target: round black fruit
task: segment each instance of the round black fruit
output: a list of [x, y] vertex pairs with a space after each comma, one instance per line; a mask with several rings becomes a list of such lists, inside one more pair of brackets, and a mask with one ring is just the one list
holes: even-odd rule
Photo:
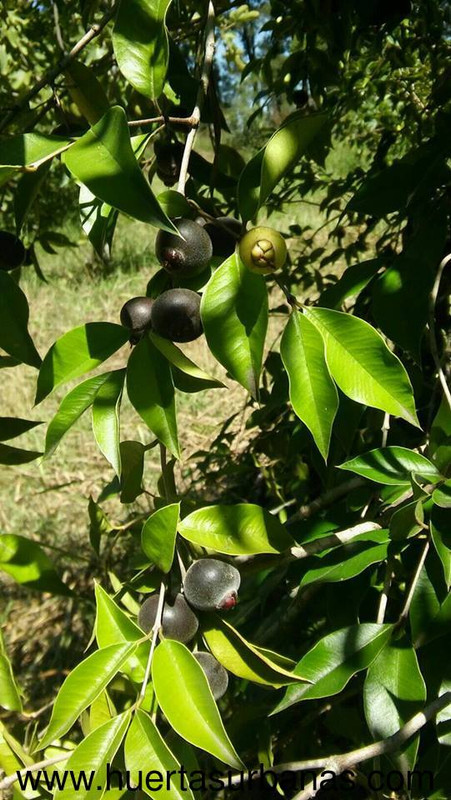
[[212, 654], [205, 652], [197, 652], [193, 654], [202, 668], [206, 676], [212, 693], [215, 700], [219, 699], [226, 693], [228, 686], [228, 673]]
[[226, 258], [233, 254], [236, 245], [242, 231], [242, 226], [239, 220], [232, 217], [220, 217], [214, 222], [210, 222], [205, 225], [205, 229], [208, 233], [211, 239], [213, 247], [213, 255], [223, 258]]
[[157, 141], [154, 146], [154, 150], [156, 158], [157, 168], [157, 174], [166, 186], [173, 186], [178, 179], [183, 156], [184, 148], [180, 142], [161, 141]]
[[[189, 642], [196, 634], [198, 627], [198, 622], [197, 618], [181, 594], [177, 594], [173, 603], [165, 602], [162, 618], [162, 632], [165, 637], [185, 643]], [[155, 622], [159, 603], [159, 595], [154, 595], [145, 600], [141, 607], [138, 616], [138, 623], [141, 629], [146, 633], [150, 632]]]
[[214, 251], [210, 237], [204, 228], [193, 220], [184, 218], [177, 218], [173, 221], [181, 236], [160, 230], [157, 235], [155, 249], [156, 255], [163, 268], [173, 275], [184, 277], [189, 277], [199, 274], [208, 266]]
[[151, 313], [152, 330], [162, 337], [174, 342], [186, 342], [191, 341], [199, 337], [203, 331], [200, 314], [200, 295], [190, 289], [176, 288], [163, 292], [154, 302]]
[[185, 576], [183, 588], [186, 599], [194, 608], [205, 611], [218, 610], [227, 610], [234, 607], [237, 601], [237, 594], [241, 581], [239, 571], [231, 564], [215, 559], [205, 558], [194, 562], [189, 568]]
[[151, 310], [154, 302], [151, 298], [143, 296], [138, 296], [127, 301], [122, 308], [120, 314], [120, 320], [122, 325], [130, 330], [134, 336], [141, 336], [151, 325]]
[[10, 271], [23, 265], [26, 257], [26, 250], [21, 240], [13, 234], [7, 231], [1, 230], [0, 233], [0, 269], [6, 271]]

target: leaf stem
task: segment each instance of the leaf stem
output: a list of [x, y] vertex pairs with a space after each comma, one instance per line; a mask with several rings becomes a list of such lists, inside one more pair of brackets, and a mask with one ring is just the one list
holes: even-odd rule
[[424, 546], [407, 595], [405, 601], [402, 611], [397, 622], [398, 626], [402, 624], [407, 618], [416, 588], [430, 547], [430, 539], [428, 538]]
[[209, 0], [208, 5], [205, 33], [204, 58], [199, 87], [194, 108], [191, 116], [192, 122], [192, 127], [188, 134], [185, 144], [180, 171], [178, 186], [178, 191], [184, 195], [188, 172], [189, 162], [200, 121], [201, 113], [208, 90], [211, 70], [215, 49], [215, 35], [214, 31], [215, 21], [215, 11], [213, 3]]

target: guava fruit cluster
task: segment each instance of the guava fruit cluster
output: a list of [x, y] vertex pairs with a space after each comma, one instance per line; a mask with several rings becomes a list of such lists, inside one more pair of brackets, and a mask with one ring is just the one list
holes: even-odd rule
[[[199, 623], [195, 611], [228, 611], [236, 605], [241, 578], [238, 569], [230, 563], [213, 558], [204, 558], [193, 562], [187, 571], [183, 581], [183, 595], [180, 591], [175, 597], [164, 604], [161, 622], [161, 631], [163, 636], [186, 644], [194, 639], [198, 630]], [[228, 687], [228, 673], [211, 653], [202, 651], [193, 653], [205, 674], [215, 699], [222, 697]], [[138, 616], [138, 624], [145, 633], [151, 633], [156, 622], [159, 603], [159, 596], [151, 595], [141, 606]]]

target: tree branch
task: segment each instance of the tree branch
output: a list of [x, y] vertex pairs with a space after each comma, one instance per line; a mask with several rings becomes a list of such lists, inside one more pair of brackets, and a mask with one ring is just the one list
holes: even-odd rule
[[[315, 766], [311, 766], [313, 762], [294, 762], [290, 764], [279, 765], [275, 770], [280, 771], [290, 769], [294, 771], [300, 771], [318, 768], [332, 771], [337, 775], [363, 762], [401, 749], [403, 745], [442, 710], [451, 704], [451, 691], [448, 691], [434, 701], [423, 710], [410, 719], [401, 729], [388, 738], [342, 755], [331, 756], [327, 758], [317, 760]], [[315, 797], [316, 792], [313, 781], [309, 786], [296, 795], [292, 800], [310, 800]]]
[[307, 505], [301, 506], [295, 514], [287, 520], [287, 525], [302, 520], [307, 519], [315, 513], [330, 505], [343, 496], [347, 494], [352, 490], [366, 484], [366, 479], [356, 476], [329, 490]]
[[73, 752], [73, 750], [33, 764], [23, 769], [12, 774], [0, 781], [0, 791], [6, 791], [18, 780], [19, 776], [22, 777], [29, 773], [33, 773], [40, 770], [56, 764], [68, 759]]
[[440, 263], [432, 290], [430, 294], [429, 303], [429, 335], [431, 352], [437, 371], [438, 376], [445, 396], [451, 409], [451, 392], [448, 386], [445, 374], [442, 368], [439, 355], [435, 333], [435, 307], [438, 295], [441, 279], [445, 268], [451, 260], [451, 254], [448, 254]]
[[26, 108], [31, 100], [46, 86], [53, 83], [56, 77], [63, 72], [66, 68], [92, 40], [98, 36], [115, 14], [117, 7], [116, 2], [111, 8], [103, 17], [99, 23], [93, 25], [74, 46], [67, 55], [60, 60], [57, 65], [45, 73], [44, 75], [32, 88], [0, 122], [0, 132], [4, 130], [17, 115]]
[[145, 673], [139, 695], [137, 703], [141, 703], [144, 698], [149, 679], [153, 657], [162, 623], [162, 617], [163, 613], [166, 587], [162, 580], [160, 587], [159, 600], [154, 624], [152, 630], [152, 634], [151, 645]]
[[198, 128], [205, 99], [207, 95], [215, 48], [215, 35], [214, 31], [215, 21], [215, 11], [213, 3], [209, 0], [208, 5], [207, 18], [205, 30], [205, 37], [204, 58], [199, 87], [197, 94], [195, 106], [192, 113], [192, 127], [187, 137], [183, 154], [178, 184], [178, 190], [181, 194], [185, 194], [185, 187], [187, 179], [189, 163], [191, 153], [197, 133]]
[[423, 549], [414, 575], [405, 602], [397, 623], [399, 626], [407, 618], [416, 588], [430, 547], [430, 540], [428, 537]]

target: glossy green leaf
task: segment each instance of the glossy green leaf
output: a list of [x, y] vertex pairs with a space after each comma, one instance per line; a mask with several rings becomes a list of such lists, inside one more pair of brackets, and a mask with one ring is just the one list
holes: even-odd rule
[[11, 417], [0, 417], [0, 442], [12, 439], [19, 436], [41, 424], [43, 422]]
[[195, 388], [191, 388], [190, 391], [198, 390], [199, 391], [209, 388], [225, 388], [222, 382], [212, 377], [186, 356], [184, 352], [171, 342], [158, 336], [154, 333], [150, 333], [151, 340], [158, 349], [167, 359], [171, 365], [174, 382], [181, 380], [185, 377], [190, 381], [190, 386]]
[[[410, 607], [409, 617], [412, 641], [415, 648], [437, 635], [437, 628], [441, 628], [441, 623], [446, 622], [447, 633], [450, 629], [451, 606], [443, 606], [436, 587], [437, 577], [441, 577], [437, 572], [435, 576], [432, 567], [434, 562], [428, 557], [416, 580], [414, 592]], [[415, 552], [418, 561], [424, 546], [423, 542], [418, 542]], [[416, 567], [412, 566], [412, 573]], [[440, 570], [440, 562], [437, 565]], [[447, 595], [450, 600], [451, 596]]]
[[227, 670], [240, 678], [268, 686], [272, 686], [276, 688], [303, 680], [302, 676], [293, 673], [293, 665], [289, 670], [278, 662], [278, 655], [258, 647], [249, 642], [235, 629], [228, 623], [217, 615], [209, 614], [202, 619], [202, 634], [210, 650], [217, 659]]
[[328, 455], [333, 423], [338, 409], [338, 393], [329, 372], [325, 359], [323, 339], [317, 329], [303, 314], [293, 311], [284, 330], [280, 346], [281, 357], [288, 375], [290, 400], [296, 414], [309, 429], [322, 456], [326, 460]]
[[304, 656], [295, 668], [295, 672], [302, 675], [313, 683], [288, 687], [284, 696], [272, 713], [277, 713], [303, 700], [333, 696], [341, 691], [355, 674], [367, 668], [389, 640], [393, 629], [391, 625], [364, 623], [339, 630], [325, 636]]
[[339, 308], [346, 299], [358, 295], [370, 282], [382, 267], [382, 261], [379, 259], [374, 259], [349, 266], [339, 280], [334, 284], [327, 287], [320, 297], [320, 306], [326, 308]]
[[89, 322], [66, 333], [55, 342], [46, 354], [39, 373], [37, 386], [36, 403], [40, 402], [58, 386], [93, 369], [108, 358], [128, 341], [128, 331], [122, 326], [107, 322]]
[[64, 159], [68, 168], [78, 180], [86, 186], [97, 197], [109, 205], [138, 220], [172, 231], [174, 227], [157, 202], [146, 179], [139, 166], [132, 148], [125, 112], [121, 107], [115, 105], [102, 118], [67, 151]]
[[0, 464], [10, 465], [8, 466], [25, 464], [35, 460], [44, 454], [38, 451], [30, 451], [23, 449], [14, 447], [0, 443]]
[[22, 704], [18, 687], [14, 677], [12, 667], [6, 651], [1, 630], [0, 628], [0, 707], [12, 711], [22, 711]]
[[106, 373], [92, 377], [81, 383], [68, 393], [62, 401], [58, 410], [48, 425], [46, 436], [45, 453], [46, 457], [52, 454], [60, 442], [63, 437], [82, 415], [93, 403], [97, 392], [112, 373]]
[[43, 750], [56, 739], [64, 735], [73, 725], [81, 713], [96, 699], [118, 672], [136, 647], [134, 643], [126, 642], [108, 646], [93, 653], [77, 665], [65, 680], [56, 698], [48, 727], [43, 737], [39, 743], [39, 750]]
[[[150, 717], [144, 711], [137, 709], [128, 732], [125, 744], [125, 764], [135, 785], [139, 785], [140, 779], [142, 780], [142, 790], [151, 797], [160, 797], [164, 800], [194, 800], [194, 796], [185, 781], [181, 782], [180, 765], [167, 745]], [[143, 770], [143, 763], [150, 766], [156, 775], [150, 774], [147, 782], [142, 774]]]
[[430, 526], [431, 534], [433, 543], [442, 564], [445, 581], [449, 591], [451, 584], [451, 509], [434, 506], [431, 511]]
[[87, 120], [90, 125], [97, 123], [102, 116], [108, 111], [109, 105], [108, 99], [99, 81], [96, 76], [94, 69], [73, 58], [64, 71], [67, 89], [73, 101], [82, 115]]
[[208, 345], [214, 356], [253, 397], [257, 397], [268, 319], [268, 302], [266, 285], [263, 277], [250, 272], [242, 263], [238, 255], [234, 254], [229, 258], [215, 271], [207, 285], [201, 301], [201, 316]]
[[180, 535], [189, 541], [220, 553], [226, 553], [232, 555], [240, 555], [264, 553], [280, 553], [293, 546], [294, 542], [276, 516], [257, 505], [249, 503], [232, 505], [213, 505], [194, 511], [182, 520], [178, 528]]
[[27, 298], [22, 290], [6, 271], [0, 271], [0, 347], [17, 360], [37, 368], [41, 366], [41, 359], [28, 330], [29, 309]]
[[351, 471], [375, 482], [390, 485], [410, 485], [412, 473], [433, 482], [440, 480], [440, 474], [431, 461], [421, 454], [403, 447], [392, 446], [373, 450], [339, 465], [340, 469]]
[[[0, 720], [0, 769], [3, 770], [6, 776], [11, 775], [26, 766], [30, 766], [34, 761], [13, 736], [9, 732]], [[38, 791], [29, 789], [25, 792], [21, 793], [16, 790], [13, 796], [13, 800], [21, 800], [25, 797], [30, 800], [39, 796]]]
[[106, 380], [100, 387], [96, 393], [92, 407], [92, 423], [94, 435], [100, 450], [112, 466], [119, 478], [121, 471], [120, 446], [120, 422], [119, 418], [123, 387], [125, 378], [125, 368], [110, 373]]
[[[96, 609], [95, 632], [97, 642], [100, 649], [115, 644], [130, 642], [135, 642], [143, 638], [143, 632], [104, 590], [100, 585], [96, 584], [95, 590], [96, 596]], [[143, 681], [149, 653], [150, 643], [144, 642], [138, 645], [121, 669], [136, 682]]]
[[170, 367], [168, 361], [148, 337], [144, 337], [136, 346], [129, 358], [127, 372], [127, 391], [131, 403], [152, 432], [168, 449], [176, 458], [180, 458], [180, 453], [178, 441], [174, 388]]
[[[3, 139], [0, 143], [0, 163], [1, 167], [11, 167], [10, 173], [14, 173], [15, 168], [27, 166], [28, 168], [32, 166], [36, 167], [48, 159], [58, 154], [71, 145], [71, 140], [57, 136], [39, 133], [26, 133]], [[8, 173], [2, 169], [0, 172], [0, 182], [1, 184], [2, 173], [6, 175]]]
[[153, 563], [164, 573], [169, 573], [174, 559], [175, 545], [180, 509], [180, 503], [175, 503], [156, 510], [146, 521], [143, 526], [141, 536], [141, 545], [144, 552]]
[[440, 507], [444, 509], [451, 509], [451, 479], [450, 479], [440, 484], [441, 485], [434, 490], [432, 495], [432, 499], [435, 505]]
[[240, 770], [243, 766], [227, 735], [204, 673], [198, 662], [186, 647], [177, 641], [166, 639], [158, 645], [155, 651], [152, 666], [152, 679], [159, 706], [173, 729], [186, 740], [209, 753], [224, 763]]
[[[106, 786], [108, 770], [125, 736], [130, 720], [131, 712], [127, 711], [122, 714], [113, 718], [96, 728], [82, 740], [68, 760], [65, 769], [69, 775], [73, 776], [74, 780], [67, 780], [64, 788], [56, 791], [54, 795], [55, 800], [92, 800], [102, 795], [102, 791]], [[75, 782], [79, 783], [79, 788], [74, 787]], [[86, 786], [92, 778], [90, 788]], [[84, 776], [87, 781], [82, 781]]]
[[30, 539], [14, 534], [0, 534], [0, 572], [3, 571], [10, 575], [16, 582], [28, 588], [51, 593], [65, 595], [71, 594], [71, 590], [60, 579], [51, 561], [41, 547]]
[[136, 497], [143, 492], [142, 483], [144, 464], [144, 456], [145, 450], [143, 445], [139, 442], [131, 440], [121, 442], [120, 448], [122, 472], [121, 476], [120, 489], [121, 493], [120, 498], [122, 503], [130, 503], [135, 501]]
[[91, 705], [89, 712], [89, 723], [90, 731], [94, 730], [110, 720], [115, 716], [115, 710], [111, 700], [106, 690], [104, 690]]
[[306, 307], [304, 312], [310, 321], [318, 328], [324, 339], [328, 366], [333, 378], [341, 390], [356, 402], [378, 408], [392, 415], [401, 417], [418, 427], [412, 388], [408, 375], [399, 359], [389, 350], [380, 334], [368, 323], [350, 314], [327, 309]]
[[[383, 648], [370, 666], [365, 680], [363, 696], [366, 721], [372, 736], [377, 741], [388, 738], [395, 733], [412, 717], [423, 708], [426, 698], [426, 688], [414, 649], [405, 642], [398, 641], [389, 643]], [[395, 768], [401, 769], [403, 773], [414, 767], [418, 750], [419, 733], [398, 756], [390, 756]]]
[[185, 196], [178, 191], [169, 189], [162, 192], [157, 196], [157, 200], [164, 211], [171, 218], [179, 217], [190, 218], [193, 216], [193, 208], [188, 202]]
[[139, 92], [155, 101], [163, 91], [169, 56], [169, 46], [165, 23], [166, 13], [171, 0], [121, 0], [112, 36], [114, 52], [120, 70], [130, 84]]
[[320, 581], [329, 583], [342, 581], [350, 579], [358, 575], [370, 566], [377, 564], [385, 560], [390, 542], [389, 532], [385, 530], [376, 530], [358, 536], [351, 542], [342, 547], [334, 548], [330, 553], [312, 558], [311, 565], [300, 581], [301, 587]]

